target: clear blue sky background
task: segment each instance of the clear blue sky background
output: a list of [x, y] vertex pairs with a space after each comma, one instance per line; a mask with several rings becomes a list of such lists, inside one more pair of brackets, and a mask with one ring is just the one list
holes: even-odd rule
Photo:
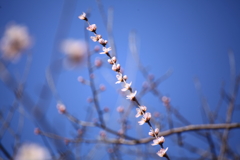
[[[161, 76], [169, 69], [173, 70], [173, 74], [157, 87], [160, 91], [171, 98], [172, 104], [188, 119], [194, 124], [206, 123], [201, 119], [200, 100], [193, 81], [194, 77], [198, 77], [201, 83], [202, 91], [212, 109], [216, 107], [220, 94], [221, 84], [225, 82], [225, 88], [228, 93], [231, 87], [230, 67], [228, 53], [230, 49], [234, 53], [236, 64], [236, 73], [240, 74], [240, 1], [232, 0], [228, 1], [206, 0], [199, 1], [185, 0], [181, 1], [145, 0], [103, 0], [104, 10], [106, 14], [109, 7], [113, 7], [113, 32], [119, 61], [129, 78], [133, 83], [133, 88], [139, 91], [145, 78], [137, 71], [137, 66], [130, 52], [129, 45], [129, 32], [134, 29], [137, 34], [139, 56], [142, 62], [156, 78]], [[38, 99], [41, 86], [45, 81], [46, 68], [50, 65], [51, 54], [54, 54], [54, 59], [64, 57], [57, 44], [54, 48], [54, 38], [59, 27], [63, 30], [58, 42], [66, 38], [84, 39], [84, 28], [85, 22], [76, 18], [84, 11], [91, 10], [90, 22], [98, 25], [98, 32], [107, 40], [107, 33], [96, 2], [92, 0], [66, 1], [60, 0], [42, 1], [12, 0], [0, 0], [0, 35], [3, 35], [6, 25], [12, 22], [25, 25], [29, 28], [30, 33], [34, 39], [34, 44], [30, 52], [33, 53], [32, 63], [25, 89], [36, 103]], [[87, 67], [83, 65], [80, 69], [63, 71], [58, 78], [57, 89], [62, 100], [67, 106], [68, 111], [80, 119], [85, 119], [87, 105], [86, 99], [91, 96], [90, 88], [79, 83], [76, 78], [80, 75], [87, 78]], [[116, 110], [116, 106], [129, 104], [116, 91], [122, 87], [118, 85], [113, 85], [115, 81], [115, 73], [108, 68], [107, 62], [105, 67], [95, 71], [96, 77], [96, 85], [105, 84], [108, 90], [99, 96], [101, 108], [109, 107], [110, 111], [105, 117], [106, 122], [117, 130], [117, 120], [119, 116]], [[53, 98], [46, 113], [46, 118], [61, 136], [71, 137], [76, 132], [65, 117], [57, 113], [56, 106], [56, 100]], [[0, 81], [0, 106], [5, 118], [7, 112], [14, 99], [14, 94]], [[34, 135], [33, 131], [36, 125], [30, 121], [31, 115], [25, 117], [24, 129], [20, 141], [42, 143], [41, 138]], [[141, 99], [141, 103], [147, 106], [152, 113], [157, 111], [165, 116], [166, 110], [160, 101], [150, 93]], [[21, 77], [26, 61], [25, 55], [17, 64], [9, 64], [8, 68], [17, 79]], [[169, 147], [169, 155], [192, 155], [188, 152], [178, 149], [171, 139], [177, 138], [173, 136], [166, 139], [165, 146]], [[130, 122], [133, 129], [129, 131], [129, 135], [135, 136], [137, 128], [143, 132], [135, 137], [147, 137], [148, 127], [137, 127], [137, 119]], [[11, 147], [13, 143], [12, 136], [7, 132], [0, 141], [12, 154]], [[238, 128], [230, 139], [236, 150], [240, 151], [240, 137], [235, 134], [240, 132]], [[239, 105], [240, 101], [238, 95], [237, 99], [238, 109], [234, 110], [233, 121], [239, 122]], [[224, 122], [227, 104], [223, 103], [220, 113], [223, 117], [217, 122]], [[15, 113], [11, 126], [16, 129], [19, 114]], [[59, 26], [60, 16], [67, 17], [64, 26]], [[87, 138], [96, 138], [98, 134], [89, 132]], [[197, 139], [191, 138], [192, 142], [201, 144]], [[94, 55], [93, 57], [105, 58], [104, 55]], [[94, 47], [96, 43], [90, 41], [90, 47]], [[64, 5], [67, 10], [61, 16]], [[154, 151], [160, 149], [154, 146]], [[104, 160], [107, 155], [101, 155]], [[133, 109], [132, 116], [136, 113]], [[203, 148], [207, 146], [202, 144]]]

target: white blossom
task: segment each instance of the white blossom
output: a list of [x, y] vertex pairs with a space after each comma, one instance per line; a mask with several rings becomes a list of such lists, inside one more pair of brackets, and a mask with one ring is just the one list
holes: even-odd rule
[[159, 129], [157, 127], [153, 133], [152, 129], [149, 133], [150, 136], [155, 137], [154, 132], [157, 136], [159, 132]]
[[90, 24], [87, 28], [87, 30], [92, 31], [90, 32], [95, 32], [97, 28], [96, 24], [92, 24], [91, 26]]
[[163, 157], [165, 156], [168, 149], [168, 147], [165, 149], [161, 148], [157, 153], [158, 156]]
[[103, 48], [103, 52], [100, 52], [100, 54], [108, 54], [109, 52], [110, 50], [111, 52], [111, 47], [108, 48], [104, 47]]
[[87, 22], [86, 13], [83, 12], [82, 14], [77, 17], [82, 20], [86, 20]]
[[130, 89], [131, 87], [132, 82], [128, 83], [125, 83], [125, 88], [122, 89], [122, 91], [126, 91]]
[[140, 121], [138, 121], [139, 125], [142, 125], [147, 122], [151, 119], [151, 113], [147, 112], [147, 114], [146, 112]]
[[137, 91], [133, 92], [135, 93], [129, 93], [131, 94], [127, 95], [127, 99], [133, 100], [135, 98]]
[[142, 115], [143, 115], [143, 114], [147, 109], [147, 107], [145, 106], [141, 106], [138, 108], [136, 108], [137, 113], [135, 117], [137, 118], [138, 117]]
[[156, 138], [158, 139], [153, 140], [153, 142], [152, 146], [161, 144], [165, 142], [165, 138], [162, 136], [160, 137]]

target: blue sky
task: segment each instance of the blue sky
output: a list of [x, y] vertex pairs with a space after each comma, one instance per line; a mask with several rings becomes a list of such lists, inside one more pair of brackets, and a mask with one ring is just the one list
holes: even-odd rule
[[[119, 62], [128, 76], [130, 83], [132, 80], [134, 90], [140, 91], [145, 79], [138, 70], [136, 62], [129, 49], [129, 33], [134, 30], [137, 35], [137, 45], [140, 59], [143, 65], [148, 67], [150, 73], [157, 78], [163, 75], [169, 70], [173, 71], [170, 77], [158, 86], [162, 94], [170, 97], [173, 106], [177, 108], [181, 114], [194, 124], [207, 123], [201, 119], [200, 99], [194, 84], [194, 78], [198, 77], [200, 81], [202, 92], [206, 98], [211, 109], [215, 108], [218, 102], [223, 81], [225, 84], [224, 88], [228, 93], [231, 88], [230, 68], [228, 55], [230, 50], [234, 53], [237, 75], [240, 71], [240, 1], [226, 1], [191, 1], [185, 0], [181, 1], [145, 0], [126, 0], [118, 1], [102, 0], [105, 14], [110, 6], [113, 10], [113, 33]], [[46, 70], [52, 60], [63, 58], [60, 48], [60, 42], [66, 38], [84, 39], [84, 30], [85, 22], [76, 18], [83, 12], [90, 10], [89, 22], [98, 25], [97, 32], [107, 39], [107, 32], [96, 2], [91, 0], [70, 1], [56, 0], [48, 1], [0, 0], [0, 35], [3, 35], [6, 25], [12, 22], [27, 26], [34, 40], [33, 46], [29, 51], [32, 55], [32, 62], [26, 84], [25, 90], [32, 98], [35, 104], [39, 99], [39, 94], [42, 86], [45, 82]], [[74, 70], [63, 69], [58, 78], [56, 86], [61, 99], [66, 105], [69, 112], [80, 119], [84, 119], [89, 105], [86, 99], [92, 96], [90, 88], [79, 83], [76, 78], [81, 75], [88, 80], [87, 67], [83, 66]], [[105, 119], [109, 126], [119, 130], [117, 120], [119, 116], [115, 109], [120, 105], [126, 106], [130, 103], [117, 93], [122, 85], [115, 85], [115, 73], [111, 71], [109, 64], [105, 63], [103, 67], [94, 71], [96, 87], [103, 83], [108, 90], [100, 94], [99, 99], [101, 108], [110, 107], [110, 112], [105, 115]], [[56, 99], [52, 97], [47, 109], [44, 117], [55, 130], [62, 136], [70, 137], [75, 134], [74, 128], [63, 115], [59, 115], [56, 109]], [[33, 130], [37, 125], [28, 120], [32, 120], [31, 115], [26, 114], [21, 140], [23, 142], [31, 141], [42, 144], [42, 139], [34, 135]], [[8, 108], [14, 100], [14, 95], [1, 80], [0, 85], [1, 111], [6, 118]], [[166, 110], [160, 101], [149, 92], [141, 100], [142, 104], [146, 105], [152, 113], [157, 111], [166, 117]], [[21, 76], [27, 59], [25, 54], [17, 63], [8, 65], [8, 69], [18, 80]], [[147, 126], [137, 127], [137, 119], [132, 118], [130, 126], [134, 127], [129, 131], [129, 135], [139, 137], [147, 137], [148, 130]], [[165, 142], [169, 149], [170, 156], [176, 153], [191, 157], [192, 154], [179, 148], [173, 143], [175, 136], [169, 136]], [[11, 148], [13, 144], [11, 136], [7, 131], [1, 139], [2, 144], [12, 153]], [[240, 150], [239, 136], [234, 135], [240, 131], [236, 129], [230, 139], [236, 152]], [[221, 116], [216, 122], [224, 122], [227, 103], [224, 102], [219, 112]], [[237, 99], [238, 108], [233, 112], [233, 122], [239, 122], [239, 95]], [[19, 112], [15, 112], [11, 125], [15, 130], [19, 116]], [[87, 138], [97, 138], [99, 130], [87, 134]], [[92, 62], [97, 57], [107, 60], [104, 55], [95, 54], [92, 58]], [[97, 44], [89, 40], [91, 50]], [[190, 137], [191, 142], [199, 143], [198, 139]], [[92, 147], [87, 145], [84, 154]], [[95, 112], [92, 119], [98, 118]], [[136, 134], [140, 127], [141, 135]], [[206, 145], [202, 143], [201, 147], [206, 149]], [[136, 110], [132, 110], [132, 117]], [[167, 122], [165, 117], [162, 123]], [[60, 22], [61, 17], [65, 22]], [[156, 146], [153, 151], [158, 151]], [[166, 123], [165, 129], [169, 128]], [[1, 151], [0, 156], [4, 157]]]

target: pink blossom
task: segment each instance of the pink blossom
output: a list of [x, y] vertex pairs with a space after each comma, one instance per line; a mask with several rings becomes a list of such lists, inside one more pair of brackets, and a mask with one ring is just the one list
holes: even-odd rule
[[135, 117], [137, 118], [138, 117], [142, 115], [143, 115], [143, 114], [147, 109], [147, 107], [145, 106], [141, 106], [138, 108], [136, 108], [137, 113]]
[[96, 37], [92, 36], [90, 38], [95, 42], [102, 38], [102, 36], [98, 34], [99, 35], [94, 36]]
[[159, 137], [157, 139], [153, 140], [153, 142], [152, 146], [157, 145], [164, 143], [165, 140], [163, 136]]
[[90, 24], [87, 28], [87, 30], [92, 31], [90, 32], [95, 32], [97, 28], [96, 24], [92, 24], [91, 26]]
[[149, 133], [150, 136], [155, 137], [154, 132], [157, 136], [159, 132], [159, 129], [157, 127], [153, 133], [152, 129]]
[[168, 147], [165, 149], [161, 148], [157, 153], [158, 156], [163, 157], [165, 156], [168, 149]]
[[151, 113], [147, 112], [148, 113], [145, 113], [142, 119], [138, 122], [140, 126], [141, 125], [142, 125], [147, 122], [151, 119]]
[[82, 20], [86, 20], [87, 22], [86, 13], [83, 12], [82, 14], [77, 17]]

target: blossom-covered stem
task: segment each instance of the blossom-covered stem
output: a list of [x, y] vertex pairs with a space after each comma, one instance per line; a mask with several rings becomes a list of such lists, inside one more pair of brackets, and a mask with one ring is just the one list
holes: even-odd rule
[[[141, 125], [145, 123], [147, 123], [150, 127], [153, 133], [155, 138], [157, 139], [158, 137], [153, 129], [153, 128], [150, 122], [151, 115], [149, 112], [145, 113], [146, 112], [142, 110], [140, 106], [141, 106], [137, 99], [135, 95], [136, 95], [136, 91], [134, 92], [133, 93], [131, 86], [130, 88], [131, 83], [128, 84], [124, 78], [122, 78], [122, 74], [120, 71], [120, 65], [118, 64], [116, 64], [116, 59], [114, 62], [112, 59], [113, 57], [109, 54], [109, 50], [110, 52], [111, 48], [105, 48], [107, 41], [102, 39], [101, 36], [101, 34], [99, 37], [96, 31], [96, 27], [97, 28], [95, 24], [91, 25], [87, 20], [89, 27], [88, 26], [87, 29], [92, 32], [93, 32], [96, 37], [93, 37], [92, 40], [96, 42], [98, 40], [100, 44], [104, 47], [103, 50], [104, 52], [99, 53], [102, 54], [106, 54], [110, 59], [109, 63], [112, 64], [112, 70], [116, 72], [120, 78], [118, 79], [120, 79], [117, 83], [123, 82], [126, 87], [122, 90], [124, 91], [128, 90], [130, 91], [130, 95], [126, 96], [128, 97], [126, 98], [136, 102], [139, 108], [140, 108], [140, 112], [142, 113], [143, 117], [141, 121], [139, 121], [140, 126]], [[168, 148], [165, 150], [164, 154], [166, 155], [166, 152]], [[164, 156], [168, 159], [170, 158], [167, 156]], [[163, 146], [161, 145], [160, 145], [161, 147]], [[85, 19], [87, 19], [86, 17]], [[100, 37], [101, 39], [99, 39]]]

